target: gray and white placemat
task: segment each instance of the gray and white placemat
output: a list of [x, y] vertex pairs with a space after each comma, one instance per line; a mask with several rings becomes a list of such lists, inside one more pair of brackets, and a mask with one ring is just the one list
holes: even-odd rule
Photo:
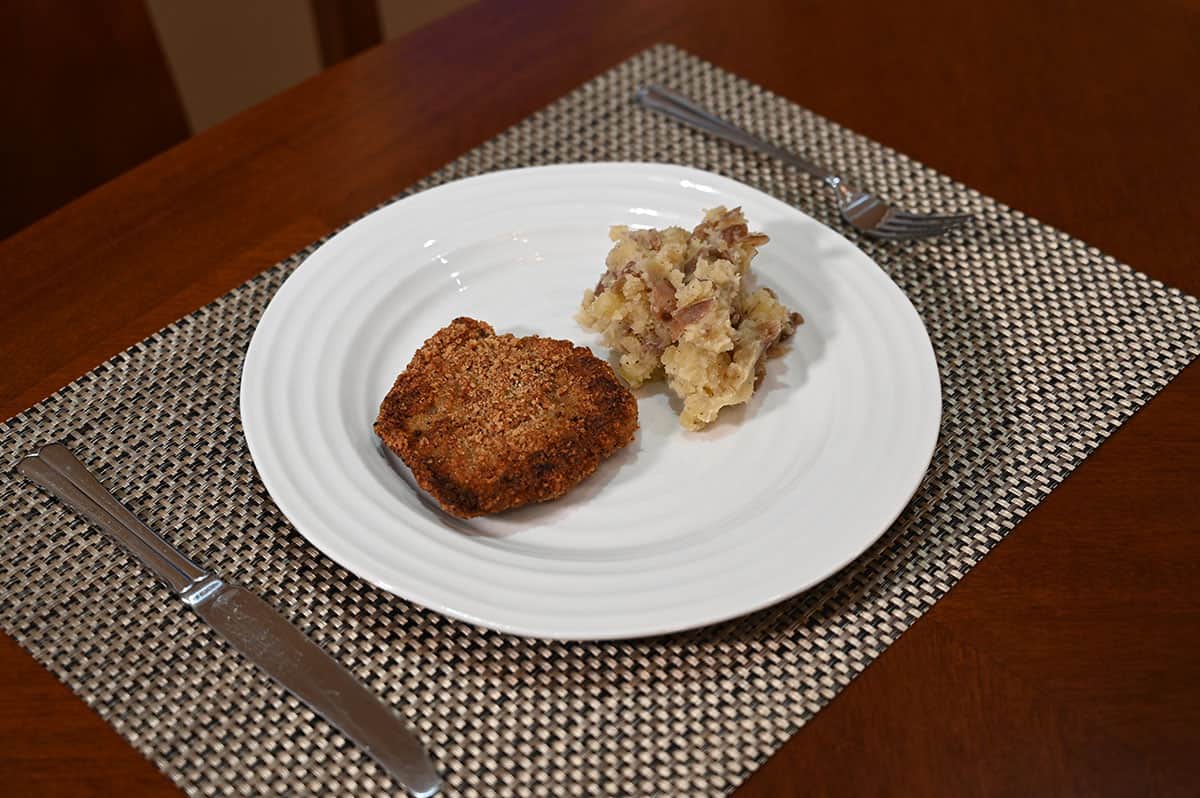
[[[7, 466], [42, 443], [63, 440], [94, 466], [137, 513], [194, 559], [259, 593], [408, 717], [431, 746], [453, 796], [720, 795], [732, 790], [943, 595], [1096, 446], [1200, 352], [1200, 303], [911, 160], [670, 46], [659, 46], [621, 64], [404, 192], [500, 168], [585, 160], [665, 160], [717, 171], [773, 194], [847, 233], [903, 287], [929, 328], [944, 383], [943, 433], [927, 477], [911, 504], [878, 544], [844, 571], [794, 600], [742, 619], [690, 633], [631, 642], [556, 643], [508, 637], [443, 618], [365, 584], [316, 552], [279, 514], [256, 475], [239, 426], [238, 387], [242, 356], [265, 304], [311, 247], [130, 349], [5, 424], [0, 432], [0, 464]], [[396, 785], [353, 745], [238, 657], [121, 549], [34, 487], [8, 474], [0, 479], [0, 625], [188, 793], [196, 795], [354, 795], [398, 793]], [[836, 168], [909, 208], [974, 211], [980, 221], [970, 232], [939, 241], [897, 246], [856, 238], [839, 220], [821, 185], [778, 164], [696, 134], [631, 105], [634, 88], [651, 81], [677, 88], [743, 125]]]

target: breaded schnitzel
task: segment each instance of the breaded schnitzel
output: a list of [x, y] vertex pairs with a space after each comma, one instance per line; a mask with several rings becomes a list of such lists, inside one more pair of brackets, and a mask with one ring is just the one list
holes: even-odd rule
[[558, 498], [596, 470], [601, 461], [631, 441], [637, 428], [637, 401], [605, 362], [568, 341], [531, 336], [496, 335], [491, 325], [462, 316], [424, 342], [384, 399], [374, 429], [383, 442], [407, 464], [417, 481], [450, 514], [465, 518]]

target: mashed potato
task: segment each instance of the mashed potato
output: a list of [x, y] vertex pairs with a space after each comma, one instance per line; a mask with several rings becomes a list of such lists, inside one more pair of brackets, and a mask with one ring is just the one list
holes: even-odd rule
[[607, 268], [594, 289], [586, 291], [577, 319], [584, 327], [601, 332], [605, 343], [620, 354], [619, 372], [634, 387], [665, 374], [670, 389], [684, 401], [680, 421], [685, 428], [698, 430], [715, 420], [721, 408], [747, 402], [765, 372], [765, 359], [803, 322], [799, 314], [790, 312], [767, 287], [750, 291], [744, 284], [757, 249], [768, 241], [767, 235], [750, 232], [740, 208], [710, 210], [691, 233], [677, 226], [659, 230], [632, 230], [623, 226], [612, 227], [610, 237], [615, 243], [606, 260]]

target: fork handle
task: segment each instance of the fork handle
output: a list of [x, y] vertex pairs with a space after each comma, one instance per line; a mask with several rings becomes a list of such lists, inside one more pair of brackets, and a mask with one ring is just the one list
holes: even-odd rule
[[201, 588], [212, 579], [211, 575], [183, 555], [150, 529], [112, 495], [70, 450], [60, 444], [49, 444], [36, 454], [25, 458], [16, 466], [19, 472], [86, 517], [127, 548], [168, 585], [187, 599], [191, 587]]
[[650, 84], [638, 90], [636, 98], [642, 105], [702, 131], [735, 144], [776, 158], [836, 187], [841, 180], [830, 171], [804, 158], [757, 137], [708, 111], [682, 95], [658, 85]]

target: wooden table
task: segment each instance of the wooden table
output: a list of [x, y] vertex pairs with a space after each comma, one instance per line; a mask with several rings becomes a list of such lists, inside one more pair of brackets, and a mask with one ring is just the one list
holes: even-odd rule
[[[704, 0], [566, 2], [487, 2], [334, 68], [139, 167], [0, 245], [0, 417], [13, 415], [149, 333], [194, 309], [643, 47], [662, 40], [676, 44], [910, 155], [1191, 293], [1200, 293], [1198, 245], [1200, 9], [1193, 0], [1126, 3], [1015, 1], [976, 6], [955, 2]], [[737, 795], [1135, 795], [1188, 793], [1200, 782], [1200, 423], [1200, 368], [1193, 366], [1110, 440], [933, 609], [746, 783]], [[175, 787], [11, 641], [0, 640], [0, 781], [10, 795], [176, 795]]]

